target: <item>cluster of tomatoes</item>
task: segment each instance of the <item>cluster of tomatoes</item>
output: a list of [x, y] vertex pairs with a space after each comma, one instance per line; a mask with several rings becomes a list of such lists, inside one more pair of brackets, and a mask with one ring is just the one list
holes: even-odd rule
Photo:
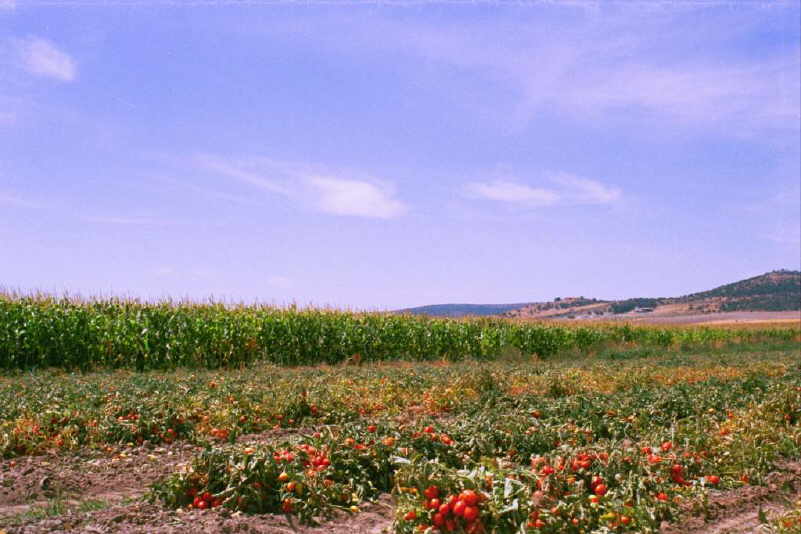
[[437, 434], [433, 426], [425, 426], [421, 432], [416, 432], [412, 433], [412, 438], [415, 439], [419, 438], [425, 435], [432, 441], [439, 441], [444, 444], [449, 446], [454, 444], [454, 442], [446, 433]]
[[210, 432], [211, 435], [219, 440], [223, 441], [227, 440], [230, 434], [230, 430], [223, 428], [212, 428]]
[[192, 488], [186, 494], [191, 498], [193, 498], [191, 506], [196, 509], [204, 510], [217, 507], [222, 504], [222, 500], [214, 497], [211, 493], [205, 492], [199, 495], [197, 489]]
[[323, 471], [332, 464], [324, 452], [318, 450], [313, 446], [306, 444], [301, 444], [297, 448], [305, 453], [307, 457], [303, 462], [304, 467], [311, 468], [317, 471]]
[[[485, 499], [484, 495], [468, 488], [457, 494], [452, 494], [445, 496], [440, 496], [440, 488], [432, 485], [425, 489], [423, 493], [425, 500], [425, 508], [430, 511], [430, 524], [419, 524], [417, 528], [421, 532], [427, 530], [432, 525], [443, 532], [453, 532], [460, 528], [469, 534], [477, 534], [484, 531], [483, 525], [479, 519], [480, 515], [480, 505]], [[418, 519], [416, 511], [412, 510], [406, 513], [404, 517], [404, 521], [414, 521]]]
[[294, 454], [286, 448], [281, 450], [276, 450], [273, 454], [273, 460], [276, 462], [286, 462], [288, 463], [294, 461]]

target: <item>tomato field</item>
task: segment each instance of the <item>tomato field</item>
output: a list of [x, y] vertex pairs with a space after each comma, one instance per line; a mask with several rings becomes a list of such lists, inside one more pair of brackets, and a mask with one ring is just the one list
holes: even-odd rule
[[[9, 370], [0, 379], [0, 465], [1, 487], [23, 486], [23, 465], [58, 463], [60, 458], [93, 458], [89, 464], [108, 461], [117, 471], [128, 456], [142, 454], [156, 462], [179, 449], [181, 463], [168, 463], [145, 485], [140, 500], [152, 518], [164, 514], [185, 528], [183, 521], [247, 521], [253, 532], [282, 532], [258, 527], [263, 518], [281, 517], [292, 524], [325, 526], [349, 517], [356, 532], [362, 511], [390, 495], [392, 504], [381, 526], [397, 534], [428, 533], [684, 532], [683, 518], [699, 514], [714, 496], [771, 487], [780, 476], [789, 499], [798, 497], [801, 456], [801, 364], [797, 329], [666, 329], [586, 326], [604, 341], [579, 350], [574, 346], [533, 357], [521, 351], [477, 359], [472, 353], [449, 357], [441, 351], [432, 362], [402, 361], [367, 363], [351, 357], [334, 366], [280, 367], [267, 358], [243, 367], [202, 369], [200, 365], [167, 370], [139, 371], [109, 368], [83, 373], [65, 365], [32, 371]], [[352, 328], [375, 321], [437, 330], [436, 321], [320, 314], [313, 317], [326, 328]], [[538, 329], [576, 343], [577, 328], [484, 322], [444, 322], [446, 329]], [[764, 517], [764, 528], [783, 533], [799, 531], [799, 508], [790, 505]], [[9, 532], [39, 532], [39, 523], [4, 513], [0, 505], [0, 529], [7, 520]], [[308, 312], [284, 312], [311, 329]], [[134, 504], [106, 503], [120, 517]], [[122, 531], [163, 531], [146, 522]], [[664, 332], [670, 332], [670, 343], [654, 341]]]

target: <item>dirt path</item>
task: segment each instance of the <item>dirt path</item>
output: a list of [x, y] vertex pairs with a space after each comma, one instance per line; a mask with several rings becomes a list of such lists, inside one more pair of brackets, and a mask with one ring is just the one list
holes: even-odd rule
[[[175, 511], [145, 502], [142, 498], [152, 483], [188, 463], [201, 448], [186, 444], [175, 444], [168, 447], [123, 449], [109, 453], [96, 451], [66, 456], [39, 456], [0, 461], [0, 534], [84, 533], [175, 533], [196, 532], [338, 534], [380, 534], [390, 527], [393, 517], [393, 505], [389, 495], [384, 495], [375, 503], [366, 503], [357, 515], [341, 514], [319, 527], [298, 526], [279, 515], [262, 515], [250, 516], [221, 509], [210, 511]], [[246, 443], [264, 443], [276, 437], [272, 431], [264, 434], [247, 436]]]
[[666, 534], [764, 534], [766, 531], [760, 518], [760, 512], [768, 519], [778, 516], [790, 509], [801, 496], [801, 462], [788, 462], [781, 466], [782, 471], [769, 474], [766, 486], [748, 486], [729, 491], [719, 492], [711, 492], [706, 510], [699, 513], [689, 513], [685, 520], [669, 525], [663, 525], [660, 532]]

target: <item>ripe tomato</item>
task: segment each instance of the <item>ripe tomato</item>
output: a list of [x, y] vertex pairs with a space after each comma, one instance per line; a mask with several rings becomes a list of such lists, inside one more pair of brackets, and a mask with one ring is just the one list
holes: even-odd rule
[[432, 519], [432, 523], [436, 526], [438, 527], [442, 527], [445, 523], [445, 516], [440, 512], [438, 512], [433, 515]]
[[475, 506], [479, 503], [479, 498], [478, 494], [474, 491], [469, 489], [461, 492], [460, 497], [461, 500], [464, 501], [467, 506]]
[[426, 508], [429, 509], [434, 510], [438, 510], [441, 505], [441, 501], [437, 498], [432, 498], [434, 499], [429, 499], [426, 504]]
[[412, 521], [416, 519], [417, 517], [417, 513], [413, 510], [409, 510], [404, 516], [404, 520], [408, 521]]
[[605, 495], [607, 492], [607, 486], [602, 483], [595, 486], [594, 491], [595, 495], [600, 497]]
[[423, 493], [426, 498], [431, 499], [435, 498], [439, 496], [439, 489], [437, 486], [431, 485], [425, 489]]
[[375, 425], [368, 425], [367, 428], [368, 432], [369, 432], [373, 433], [377, 431], [377, 426]]
[[710, 475], [706, 477], [707, 482], [713, 485], [716, 485], [720, 483], [720, 477], [716, 475]]
[[668, 496], [667, 494], [663, 492], [659, 492], [656, 496], [657, 499], [661, 501], [666, 501], [668, 500]]
[[441, 515], [446, 516], [451, 512], [451, 507], [449, 503], [445, 503], [441, 504], [438, 510]]
[[467, 506], [465, 502], [459, 499], [453, 507], [453, 514], [457, 516], [463, 516], [465, 510]]
[[471, 522], [478, 518], [479, 512], [478, 507], [474, 506], [466, 506], [463, 512], [463, 517], [467, 522]]
[[197, 505], [197, 508], [202, 510], [207, 508], [209, 507], [209, 503], [208, 502], [204, 500], [200, 500]]

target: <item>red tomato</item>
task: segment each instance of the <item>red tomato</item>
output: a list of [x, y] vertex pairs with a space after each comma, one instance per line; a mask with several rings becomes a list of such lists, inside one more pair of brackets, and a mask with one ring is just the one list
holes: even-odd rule
[[661, 501], [666, 501], [668, 500], [668, 496], [666, 493], [662, 492], [661, 492], [657, 494], [656, 498]]
[[435, 498], [439, 496], [439, 488], [436, 486], [431, 486], [427, 487], [423, 492], [426, 498], [431, 499]]
[[426, 508], [429, 509], [434, 510], [438, 510], [441, 505], [441, 501], [437, 498], [434, 498], [427, 501]]
[[433, 515], [432, 520], [433, 524], [438, 527], [442, 527], [445, 523], [445, 517], [442, 513], [438, 512]]
[[202, 499], [205, 501], [209, 502], [213, 499], [212, 495], [208, 492], [204, 492], [202, 495]]
[[195, 497], [192, 503], [193, 507], [198, 508], [200, 502], [205, 502], [199, 497]]
[[465, 510], [467, 506], [464, 501], [459, 500], [456, 503], [453, 507], [453, 514], [459, 516], [463, 516]]
[[707, 482], [711, 484], [716, 485], [720, 483], [720, 477], [716, 475], [710, 475], [706, 477]]
[[375, 425], [369, 425], [367, 428], [368, 432], [375, 433], [377, 429], [377, 426]]
[[475, 520], [479, 516], [479, 511], [478, 507], [474, 506], [466, 506], [463, 512], [463, 517], [467, 522], [471, 522]]
[[408, 521], [412, 521], [416, 519], [417, 515], [415, 511], [411, 510], [404, 515], [404, 520]]
[[204, 500], [200, 500], [197, 505], [197, 508], [202, 510], [207, 508], [209, 507], [209, 503], [208, 502]]
[[438, 511], [444, 516], [447, 516], [451, 511], [451, 507], [449, 503], [445, 503], [441, 504]]
[[607, 486], [602, 483], [595, 486], [594, 491], [595, 495], [600, 497], [605, 495], [607, 491]]
[[460, 499], [465, 502], [466, 505], [471, 506], [475, 506], [479, 503], [479, 498], [478, 494], [474, 491], [469, 489], [461, 492]]

